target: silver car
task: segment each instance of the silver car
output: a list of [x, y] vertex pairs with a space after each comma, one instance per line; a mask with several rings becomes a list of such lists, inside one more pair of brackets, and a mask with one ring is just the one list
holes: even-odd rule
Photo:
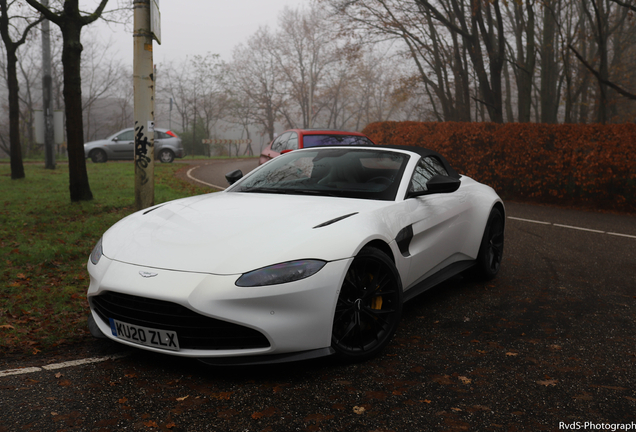
[[[85, 154], [85, 158], [90, 158], [95, 163], [102, 163], [108, 160], [134, 160], [134, 128], [129, 128], [120, 131], [109, 137], [102, 140], [92, 141], [84, 144]], [[175, 157], [180, 158], [185, 157], [185, 152], [183, 148], [181, 139], [172, 131], [165, 129], [155, 128], [155, 160], [159, 160], [163, 163], [171, 163]]]

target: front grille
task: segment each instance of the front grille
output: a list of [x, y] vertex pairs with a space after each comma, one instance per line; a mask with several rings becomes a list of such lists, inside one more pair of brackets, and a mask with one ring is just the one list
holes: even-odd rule
[[236, 349], [263, 348], [270, 346], [269, 342], [263, 334], [253, 329], [232, 323], [204, 316], [176, 303], [112, 292], [106, 292], [91, 298], [91, 304], [94, 310], [105, 323], [109, 326], [109, 318], [135, 325], [157, 329], [176, 331], [181, 348], [207, 350]]

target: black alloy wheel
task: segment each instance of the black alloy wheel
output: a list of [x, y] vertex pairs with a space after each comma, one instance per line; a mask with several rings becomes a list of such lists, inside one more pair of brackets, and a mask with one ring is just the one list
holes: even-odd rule
[[401, 317], [403, 293], [400, 278], [394, 264], [386, 254], [375, 248], [363, 248], [353, 261], [345, 277], [336, 305], [332, 333], [332, 347], [338, 355], [348, 360], [358, 361], [368, 359], [378, 354], [390, 341], [396, 330]]
[[480, 279], [487, 280], [493, 279], [498, 273], [502, 262], [504, 247], [504, 219], [500, 209], [493, 208], [489, 216], [480, 247], [475, 268], [477, 275]]

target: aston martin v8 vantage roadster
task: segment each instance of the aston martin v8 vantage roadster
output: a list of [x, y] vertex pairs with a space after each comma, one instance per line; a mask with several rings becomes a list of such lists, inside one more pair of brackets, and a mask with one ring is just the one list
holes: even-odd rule
[[455, 171], [441, 154], [423, 148], [376, 146], [372, 147], [317, 147], [296, 150], [277, 157], [244, 176], [238, 171], [227, 176], [231, 186], [224, 191], [159, 204], [126, 217], [107, 230], [92, 251], [87, 265], [90, 276], [88, 299], [90, 307], [89, 326], [93, 335], [152, 351], [195, 358], [211, 364], [251, 364], [299, 360], [334, 354], [348, 360], [364, 360], [378, 354], [390, 341], [399, 324], [403, 302], [463, 271], [483, 280], [495, 277], [501, 265], [504, 245], [505, 207], [493, 189]]

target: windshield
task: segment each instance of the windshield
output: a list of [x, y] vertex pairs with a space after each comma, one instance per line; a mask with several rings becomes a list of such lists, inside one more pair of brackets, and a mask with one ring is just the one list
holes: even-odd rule
[[381, 200], [394, 200], [406, 165], [410, 156], [406, 154], [383, 150], [315, 148], [311, 150], [294, 151], [276, 158], [239, 182], [228, 191], [234, 192], [302, 194]]
[[367, 138], [363, 136], [349, 135], [325, 135], [327, 134], [319, 135], [305, 135], [303, 137], [303, 146], [304, 148], [320, 146], [352, 145], [365, 146], [373, 146], [374, 144]]

